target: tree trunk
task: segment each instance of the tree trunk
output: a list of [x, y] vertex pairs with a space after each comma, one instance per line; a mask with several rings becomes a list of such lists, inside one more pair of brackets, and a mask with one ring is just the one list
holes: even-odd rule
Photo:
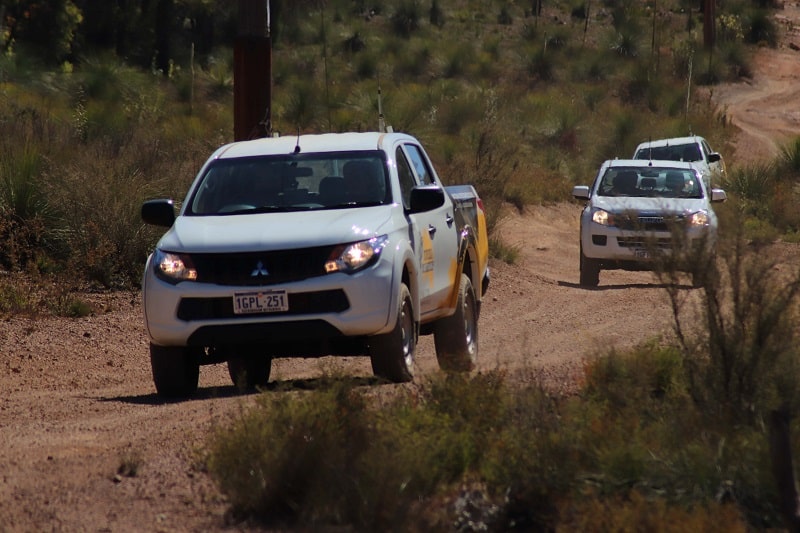
[[800, 532], [800, 502], [798, 502], [798, 492], [793, 469], [792, 453], [790, 433], [790, 422], [791, 418], [788, 407], [770, 412], [769, 427], [770, 449], [772, 468], [778, 491], [779, 499], [779, 507], [788, 531], [795, 533]]

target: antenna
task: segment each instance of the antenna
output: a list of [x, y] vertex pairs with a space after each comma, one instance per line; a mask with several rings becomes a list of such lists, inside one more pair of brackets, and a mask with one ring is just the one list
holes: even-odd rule
[[380, 82], [379, 73], [378, 75], [378, 89], [377, 87], [378, 95], [378, 109], [379, 113], [378, 122], [378, 128], [379, 132], [385, 132], [386, 130], [385, 120], [382, 107], [382, 98]]
[[298, 126], [297, 138], [296, 145], [294, 149], [294, 152], [295, 154], [300, 153], [301, 149], [300, 144], [300, 129]]

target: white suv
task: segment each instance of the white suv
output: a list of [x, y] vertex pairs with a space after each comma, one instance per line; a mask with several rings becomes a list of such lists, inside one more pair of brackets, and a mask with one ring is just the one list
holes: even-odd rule
[[[580, 234], [580, 285], [594, 287], [598, 285], [600, 271], [606, 269], [653, 270], [653, 260], [663, 253], [671, 253], [683, 246], [692, 247], [701, 243], [712, 248], [716, 245], [717, 218], [711, 206], [711, 202], [721, 202], [728, 198], [722, 189], [707, 190], [695, 166], [691, 163], [668, 161], [610, 160], [603, 163], [592, 186], [574, 186], [573, 197], [587, 201], [581, 215]], [[677, 240], [676, 228], [685, 231]]]
[[634, 152], [633, 159], [644, 160], [660, 160], [681, 161], [694, 163], [701, 171], [707, 188], [711, 189], [712, 183], [719, 184], [726, 173], [726, 168], [722, 155], [713, 150], [704, 137], [696, 136], [679, 137], [653, 140], [639, 144]]

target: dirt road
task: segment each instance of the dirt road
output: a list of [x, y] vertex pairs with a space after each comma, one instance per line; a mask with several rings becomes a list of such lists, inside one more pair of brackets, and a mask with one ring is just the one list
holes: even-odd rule
[[[212, 423], [224, 420], [255, 397], [236, 395], [224, 365], [201, 368], [200, 394], [189, 402], [163, 403], [154, 394], [138, 293], [92, 296], [97, 315], [81, 319], [9, 320], [0, 328], [0, 386], [4, 392], [0, 405], [0, 530], [210, 531], [223, 529], [225, 505], [206, 475], [195, 468], [193, 452]], [[503, 223], [502, 233], [520, 248], [522, 255], [517, 266], [494, 264], [491, 291], [481, 319], [481, 369], [505, 368], [521, 380], [541, 376], [552, 386], [570, 386], [580, 374], [583, 355], [610, 345], [628, 346], [670, 324], [663, 291], [647, 273], [604, 273], [600, 290], [588, 291], [577, 287], [577, 206], [567, 205], [537, 209], [524, 216], [510, 215]], [[326, 373], [342, 372], [370, 380], [371, 370], [367, 358], [280, 361], [274, 364], [273, 378], [283, 389], [314, 387], [314, 380]], [[423, 376], [437, 369], [431, 338], [422, 339], [419, 362]], [[124, 463], [139, 467], [134, 478], [117, 474]], [[394, 385], [374, 385], [390, 392]]]
[[780, 45], [775, 49], [759, 48], [752, 61], [753, 78], [745, 82], [713, 87], [714, 100], [732, 124], [741, 130], [734, 142], [736, 161], [740, 163], [754, 162], [777, 155], [782, 145], [791, 140], [800, 132], [800, 54], [800, 1], [786, 1], [783, 10], [777, 12], [775, 20], [781, 33]]
[[[138, 294], [89, 295], [97, 313], [84, 319], [6, 320], [0, 328], [0, 531], [223, 531], [226, 504], [206, 475], [197, 469], [194, 454], [211, 425], [227, 419], [255, 397], [236, 395], [223, 365], [201, 369], [199, 396], [188, 402], [163, 403], [154, 394]], [[511, 210], [499, 228], [504, 241], [520, 248], [517, 265], [493, 264], [491, 288], [481, 316], [480, 370], [503, 368], [518, 379], [543, 378], [553, 387], [570, 387], [580, 378], [583, 359], [612, 346], [627, 347], [671, 327], [665, 292], [649, 273], [603, 272], [598, 290], [582, 290], [578, 283], [578, 205], [568, 204], [536, 208], [522, 215]], [[728, 118], [742, 129], [735, 154], [725, 154], [731, 162], [773, 152], [775, 140], [800, 132], [797, 101], [800, 53], [784, 47], [778, 50], [762, 50], [753, 83], [715, 88], [714, 97], [727, 106]], [[325, 373], [341, 371], [368, 379], [371, 374], [366, 358], [276, 361], [272, 377], [283, 389], [314, 387], [314, 380]], [[423, 377], [436, 369], [431, 338], [424, 338], [420, 344], [419, 365]], [[120, 466], [136, 467], [136, 476], [119, 474]], [[753, 138], [764, 142], [759, 150], [741, 148], [754, 146]], [[797, 2], [786, 7], [796, 16]], [[373, 385], [390, 391], [394, 385]]]

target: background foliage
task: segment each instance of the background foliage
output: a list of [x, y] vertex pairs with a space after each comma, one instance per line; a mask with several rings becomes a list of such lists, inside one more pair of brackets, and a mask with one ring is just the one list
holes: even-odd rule
[[[724, 153], [728, 132], [724, 117], [713, 106], [703, 84], [747, 76], [747, 44], [755, 33], [768, 43], [776, 31], [762, 2], [728, 0], [718, 11], [719, 40], [713, 51], [702, 48], [702, 12], [690, 1], [632, 2], [628, 0], [527, 2], [447, 0], [341, 0], [292, 2], [273, 0], [272, 5], [273, 87], [272, 122], [275, 130], [293, 133], [376, 129], [378, 122], [378, 89], [388, 123], [423, 140], [446, 183], [475, 183], [489, 211], [490, 230], [502, 215], [502, 206], [568, 201], [572, 184], [589, 181], [603, 159], [628, 156], [637, 143], [648, 138], [700, 133]], [[9, 244], [0, 251], [1, 268], [64, 276], [73, 284], [136, 288], [144, 259], [158, 234], [137, 220], [141, 201], [152, 196], [182, 197], [197, 168], [214, 148], [232, 139], [232, 46], [237, 34], [237, 3], [206, 0], [146, 0], [118, 2], [84, 0], [0, 0], [0, 119], [4, 128], [0, 182], [0, 236]], [[733, 193], [741, 193], [749, 215], [762, 222], [761, 233], [792, 233], [800, 222], [790, 207], [795, 191], [765, 168], [733, 175]], [[510, 259], [514, 253], [493, 237], [493, 254]], [[755, 195], [768, 195], [771, 212]]]

